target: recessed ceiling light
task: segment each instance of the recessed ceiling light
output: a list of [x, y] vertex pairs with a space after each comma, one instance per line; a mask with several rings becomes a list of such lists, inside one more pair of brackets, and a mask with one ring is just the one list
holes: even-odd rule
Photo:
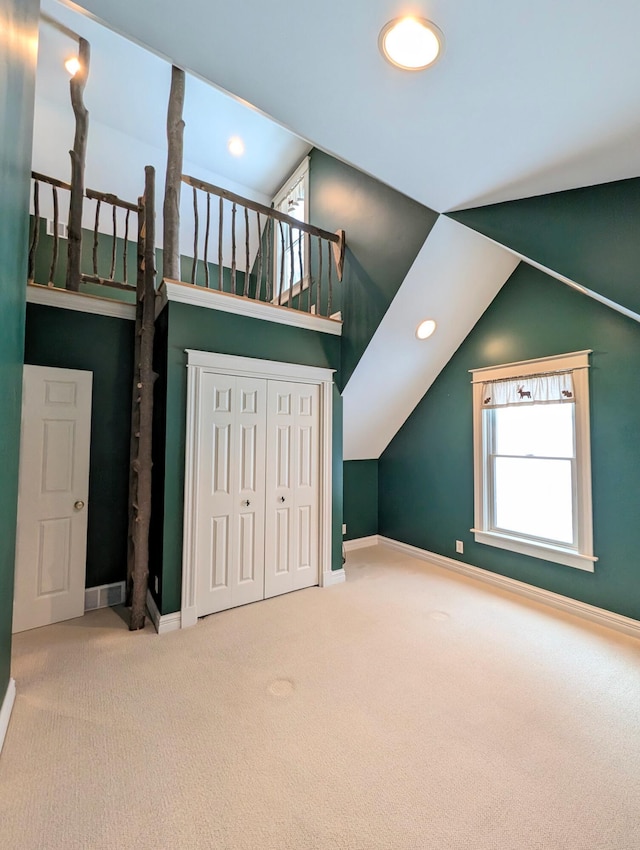
[[229, 139], [228, 144], [228, 149], [230, 153], [234, 156], [242, 156], [245, 151], [245, 146], [243, 141], [239, 136], [234, 136]]
[[421, 340], [427, 339], [429, 337], [433, 334], [436, 328], [436, 322], [432, 319], [426, 319], [419, 323], [416, 329], [416, 337]]
[[406, 17], [392, 20], [383, 27], [379, 39], [379, 48], [387, 60], [398, 67], [407, 70], [421, 70], [434, 63], [442, 51], [444, 40], [442, 32], [432, 23], [426, 19], [413, 17]]
[[72, 77], [79, 71], [80, 67], [80, 62], [77, 56], [72, 56], [67, 59], [64, 63], [65, 68]]

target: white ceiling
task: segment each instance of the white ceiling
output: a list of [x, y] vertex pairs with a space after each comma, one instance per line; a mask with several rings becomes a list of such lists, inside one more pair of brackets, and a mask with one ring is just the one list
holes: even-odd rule
[[[605, 5], [601, 0], [540, 0], [536, 2], [452, 0], [324, 0], [320, 3], [253, 0], [213, 3], [209, 0], [82, 0], [81, 6], [105, 22], [257, 107], [306, 139], [438, 211], [597, 183], [640, 175], [640, 50], [636, 47], [640, 23], [640, 4], [635, 0], [616, 0]], [[432, 19], [446, 35], [446, 50], [438, 64], [414, 75], [389, 66], [376, 48], [379, 30], [390, 18], [406, 11]]]

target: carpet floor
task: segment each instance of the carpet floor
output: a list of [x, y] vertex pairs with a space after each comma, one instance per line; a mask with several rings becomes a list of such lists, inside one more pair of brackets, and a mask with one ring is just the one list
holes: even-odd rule
[[640, 642], [377, 546], [350, 554], [346, 583], [325, 589], [313, 588], [211, 616], [190, 629], [157, 637], [150, 627], [131, 635], [117, 609], [103, 609], [74, 620], [15, 636], [13, 669], [18, 694], [0, 763], [0, 847], [4, 850], [170, 850], [468, 850], [638, 850], [640, 846]]

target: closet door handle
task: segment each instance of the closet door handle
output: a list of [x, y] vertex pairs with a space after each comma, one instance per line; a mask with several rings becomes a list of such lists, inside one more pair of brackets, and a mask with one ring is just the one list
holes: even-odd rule
[[280, 500], [280, 502], [284, 503], [285, 501], [285, 497], [283, 496], [281, 496], [279, 500]]
[[250, 501], [247, 499], [244, 503], [246, 507], [250, 506]]

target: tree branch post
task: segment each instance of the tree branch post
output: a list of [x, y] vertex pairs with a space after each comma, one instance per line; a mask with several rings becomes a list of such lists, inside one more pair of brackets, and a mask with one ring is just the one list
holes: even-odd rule
[[78, 57], [80, 66], [70, 81], [71, 101], [76, 123], [73, 149], [70, 152], [71, 161], [70, 198], [69, 202], [66, 289], [79, 291], [82, 238], [82, 214], [84, 194], [84, 180], [89, 119], [88, 111], [84, 105], [83, 96], [89, 73], [90, 61], [90, 46], [88, 41], [80, 36]]
[[[130, 630], [144, 629], [149, 569], [149, 532], [151, 513], [153, 389], [156, 376], [153, 370], [153, 351], [155, 312], [155, 170], [148, 165], [145, 170], [144, 221], [144, 272], [139, 276], [136, 332], [139, 336], [139, 360], [136, 366], [137, 379], [134, 383], [134, 413], [132, 419], [138, 430], [133, 436], [137, 438], [137, 454], [131, 459], [132, 473], [136, 478], [132, 508], [133, 569], [131, 579], [132, 584]], [[134, 414], [138, 405], [138, 417]]]
[[180, 269], [179, 233], [180, 225], [180, 197], [183, 163], [183, 137], [185, 124], [182, 118], [185, 88], [185, 72], [173, 65], [167, 116], [167, 137], [168, 145], [164, 203], [163, 208], [163, 277], [175, 280], [181, 280]]

